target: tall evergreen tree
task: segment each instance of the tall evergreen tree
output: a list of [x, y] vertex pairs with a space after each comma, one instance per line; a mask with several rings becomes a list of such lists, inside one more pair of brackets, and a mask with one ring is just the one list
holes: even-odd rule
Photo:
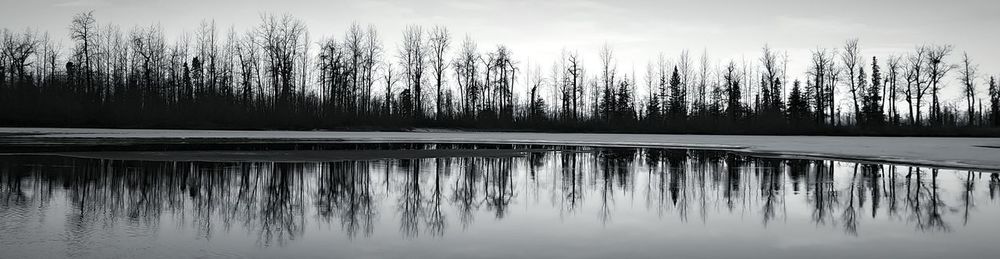
[[646, 118], [650, 121], [657, 122], [662, 119], [662, 115], [660, 114], [661, 108], [659, 99], [656, 94], [649, 96], [646, 105], [646, 112], [645, 110]]
[[619, 120], [624, 120], [629, 121], [635, 119], [635, 111], [633, 102], [631, 84], [626, 76], [625, 79], [620, 82], [616, 100], [617, 102], [617, 116]]
[[1000, 86], [997, 81], [995, 77], [991, 76], [990, 78], [989, 87], [991, 118], [992, 118], [993, 126], [1000, 126]]
[[734, 63], [730, 62], [726, 69], [724, 77], [725, 89], [727, 97], [726, 100], [726, 113], [731, 120], [738, 119], [742, 116], [743, 109], [743, 105], [742, 101], [743, 97], [741, 91], [740, 76], [736, 74], [736, 68]]
[[864, 96], [867, 94], [868, 84], [868, 80], [866, 72], [863, 65], [858, 68], [857, 74], [856, 87], [857, 89], [856, 98], [859, 98], [861, 105], [860, 110], [856, 110], [855, 115], [854, 113], [856, 123], [859, 124], [864, 125], [867, 112], [865, 111], [867, 98]]
[[601, 99], [599, 111], [600, 114], [599, 117], [604, 120], [609, 121], [613, 118], [615, 113], [617, 110], [616, 92], [612, 83], [603, 87], [601, 94]]
[[539, 93], [539, 86], [536, 84], [531, 88], [529, 98], [530, 101], [529, 106], [529, 117], [533, 120], [537, 120], [544, 119], [545, 115], [546, 105], [544, 100]]
[[809, 105], [807, 99], [809, 98], [801, 89], [801, 82], [795, 79], [792, 89], [788, 96], [787, 116], [788, 116], [790, 122], [794, 124], [805, 122], [810, 120], [810, 114]]
[[681, 82], [678, 71], [678, 68], [675, 66], [671, 75], [669, 85], [670, 93], [668, 110], [670, 119], [679, 120], [685, 119], [687, 114], [686, 105], [685, 101], [686, 97], [682, 88]]
[[873, 57], [871, 84], [866, 90], [866, 94], [864, 96], [863, 122], [868, 125], [880, 125], [885, 121], [882, 104], [881, 105], [882, 99], [882, 78], [880, 68], [878, 64], [877, 58]]

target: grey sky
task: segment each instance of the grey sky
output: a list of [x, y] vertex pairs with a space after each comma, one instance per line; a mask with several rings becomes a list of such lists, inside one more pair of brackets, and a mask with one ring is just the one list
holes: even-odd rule
[[[123, 26], [161, 23], [171, 37], [186, 30], [191, 32], [202, 19], [214, 19], [225, 28], [232, 24], [239, 29], [256, 24], [260, 12], [289, 13], [305, 21], [315, 39], [330, 36], [340, 37], [351, 22], [377, 25], [388, 49], [394, 50], [403, 28], [408, 24], [448, 26], [457, 42], [467, 33], [479, 42], [480, 49], [490, 48], [499, 43], [509, 46], [523, 63], [541, 64], [544, 73], [563, 48], [578, 51], [592, 68], [596, 62], [599, 47], [606, 42], [615, 47], [620, 71], [641, 74], [647, 61], [661, 51], [672, 60], [684, 49], [689, 49], [696, 58], [706, 49], [713, 63], [744, 58], [755, 61], [765, 43], [780, 51], [787, 51], [790, 57], [789, 73], [791, 78], [802, 78], [809, 51], [818, 47], [839, 47], [848, 38], [859, 38], [867, 61], [873, 55], [883, 56], [909, 50], [921, 43], [946, 43], [955, 45], [956, 51], [950, 60], [956, 63], [964, 50], [980, 65], [982, 73], [1000, 74], [1000, 52], [995, 47], [1000, 41], [1000, 0], [961, 0], [953, 1], [901, 0], [866, 1], [854, 0], [824, 1], [799, 0], [733, 1], [702, 0], [694, 1], [587, 0], [583, 1], [469, 0], [461, 1], [439, 0], [417, 1], [393, 0], [362, 1], [284, 0], [0, 0], [0, 27], [19, 30], [30, 26], [64, 38], [72, 14], [93, 9], [101, 23], [112, 22]], [[947, 100], [958, 98], [957, 92]]]

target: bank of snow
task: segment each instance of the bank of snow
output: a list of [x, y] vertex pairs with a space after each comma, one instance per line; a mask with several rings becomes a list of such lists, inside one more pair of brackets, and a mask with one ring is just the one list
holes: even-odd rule
[[0, 128], [0, 138], [9, 144], [21, 140], [28, 142], [43, 140], [49, 143], [58, 143], [71, 140], [104, 140], [155, 139], [159, 141], [181, 141], [195, 139], [203, 141], [220, 140], [248, 140], [270, 142], [400, 142], [423, 143], [483, 143], [548, 144], [661, 147], [728, 150], [779, 155], [876, 161], [957, 168], [1000, 170], [1000, 149], [992, 148], [1000, 145], [1000, 138], [886, 137], [771, 136], [699, 135], [611, 134], [494, 132], [337, 132], [315, 131], [240, 131], [108, 129], [52, 128]]

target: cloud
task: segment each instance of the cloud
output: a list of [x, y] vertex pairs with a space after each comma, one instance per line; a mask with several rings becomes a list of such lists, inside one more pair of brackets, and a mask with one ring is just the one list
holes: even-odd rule
[[811, 31], [829, 33], [857, 33], [868, 30], [870, 28], [866, 24], [846, 21], [831, 17], [805, 17], [779, 16], [776, 19], [779, 27], [795, 31]]
[[65, 8], [78, 7], [134, 7], [138, 6], [145, 7], [152, 7], [164, 5], [177, 5], [181, 6], [191, 4], [191, 2], [204, 4], [209, 3], [214, 4], [222, 2], [238, 1], [240, 0], [214, 0], [210, 1], [206, 0], [40, 0], [40, 2], [53, 2], [48, 6]]
[[67, 1], [63, 0], [56, 3], [52, 4], [52, 6], [57, 7], [80, 7], [101, 6], [105, 6], [110, 4], [110, 0], [71, 0]]

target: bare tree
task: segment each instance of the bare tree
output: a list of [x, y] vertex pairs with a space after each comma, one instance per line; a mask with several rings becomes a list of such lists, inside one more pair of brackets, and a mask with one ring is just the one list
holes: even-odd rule
[[647, 119], [653, 120], [657, 120], [661, 117], [660, 114], [660, 102], [659, 97], [656, 91], [656, 85], [657, 77], [654, 62], [651, 60], [647, 62], [645, 76], [647, 95], [647, 101], [645, 107]]
[[[254, 86], [261, 87], [259, 80], [259, 66], [260, 58], [259, 49], [252, 34], [248, 33], [238, 40], [236, 47], [237, 56], [239, 67], [239, 71], [240, 99], [244, 105], [250, 105], [254, 95]], [[182, 57], [182, 60], [187, 59]]]
[[[544, 79], [543, 79], [540, 66], [536, 65], [533, 69], [529, 69], [526, 74], [526, 85], [528, 88], [528, 104], [525, 116], [526, 117], [532, 120], [539, 120], [545, 118], [545, 105], [544, 100], [541, 96], [542, 87], [544, 87]], [[528, 64], [529, 68], [530, 64]]]
[[414, 113], [420, 119], [424, 114], [422, 96], [422, 86], [427, 54], [426, 46], [423, 40], [423, 30], [420, 26], [412, 25], [407, 27], [404, 31], [403, 43], [401, 44], [400, 55], [401, 63], [407, 87], [413, 95]]
[[826, 109], [827, 105], [833, 106], [833, 104], [827, 102], [826, 93], [826, 87], [828, 78], [827, 73], [833, 60], [829, 51], [825, 49], [818, 49], [811, 52], [811, 65], [808, 74], [813, 78], [810, 83], [813, 88], [813, 104], [816, 112], [815, 116], [818, 123], [823, 123], [825, 119], [824, 113]]
[[384, 109], [383, 113], [387, 114], [391, 113], [392, 109], [392, 105], [394, 93], [393, 87], [397, 80], [399, 79], [395, 77], [396, 75], [392, 68], [393, 68], [392, 63], [386, 63], [383, 67], [383, 78], [385, 86], [384, 95]]
[[575, 121], [579, 118], [579, 109], [578, 105], [582, 95], [583, 73], [582, 63], [578, 56], [578, 53], [574, 52], [569, 54], [567, 62], [569, 63], [566, 68], [569, 76], [569, 87], [571, 102], [571, 119]]
[[448, 64], [445, 57], [447, 51], [450, 45], [450, 35], [447, 28], [442, 26], [436, 26], [431, 32], [429, 45], [431, 58], [430, 61], [436, 86], [437, 94], [435, 112], [436, 116], [440, 116], [442, 107], [442, 86], [444, 82], [444, 72], [446, 71]]
[[204, 91], [214, 95], [218, 91], [217, 86], [217, 63], [219, 58], [218, 43], [218, 34], [215, 21], [211, 21], [203, 20], [201, 23], [196, 35], [197, 51], [199, 59], [204, 65], [204, 70], [205, 78], [198, 78], [204, 81], [196, 82], [197, 91]]
[[364, 76], [367, 66], [365, 49], [365, 30], [356, 22], [349, 27], [344, 40], [345, 50], [347, 54], [347, 69], [350, 85], [346, 90], [348, 97], [346, 101], [346, 108], [355, 111], [359, 110], [358, 105], [363, 102], [361, 98], [365, 96], [362, 92], [362, 86], [365, 80]]
[[[514, 105], [514, 84], [516, 81], [517, 67], [510, 49], [503, 45], [499, 45], [495, 52], [489, 53], [484, 61], [486, 64], [487, 89], [489, 89], [491, 94], [490, 99], [492, 109], [497, 112], [498, 119], [508, 120], [513, 119]], [[490, 80], [491, 76], [494, 80]]]
[[[380, 64], [387, 67], [391, 67], [391, 62], [387, 62], [383, 64], [380, 61], [382, 57], [383, 46], [380, 38], [379, 38], [377, 30], [374, 25], [369, 25], [365, 34], [365, 40], [363, 52], [364, 56], [362, 74], [363, 83], [362, 84], [365, 89], [363, 91], [363, 111], [369, 112], [374, 108], [371, 104], [372, 94], [372, 88], [376, 80], [376, 69]], [[391, 69], [387, 69], [386, 72], [391, 72]]]
[[[298, 97], [304, 97], [309, 90], [311, 74], [310, 57], [312, 56], [310, 53], [310, 33], [306, 30], [302, 34], [300, 44], [300, 51], [296, 57], [298, 63], [297, 67], [298, 71], [292, 73], [299, 73], [299, 81], [297, 84], [298, 92], [300, 93]], [[232, 63], [228, 59], [229, 54], [224, 54], [221, 66], [224, 72], [230, 66], [226, 63]], [[226, 87], [229, 80], [225, 79], [228, 77], [228, 73], [224, 73], [219, 83]], [[228, 95], [229, 90], [224, 90], [223, 92]], [[230, 51], [226, 51], [222, 53], [227, 53]], [[227, 49], [231, 47], [226, 47]]]
[[661, 109], [660, 114], [664, 115], [668, 113], [668, 105], [666, 105], [669, 96], [668, 85], [668, 78], [669, 74], [668, 69], [669, 65], [664, 54], [662, 52], [657, 55], [657, 74], [658, 75], [657, 86], [658, 90], [657, 91], [658, 97], [661, 102]]
[[911, 55], [907, 57], [907, 67], [904, 73], [907, 84], [905, 94], [909, 109], [909, 117], [912, 124], [919, 126], [922, 122], [921, 110], [923, 99], [929, 89], [926, 79], [924, 58], [926, 59], [928, 49], [923, 46], [918, 46]]
[[[596, 91], [594, 92], [600, 94], [602, 90], [605, 95], [611, 93], [611, 96], [603, 96], [600, 98], [613, 98], [614, 89], [613, 91], [615, 82], [616, 82], [617, 66], [614, 55], [614, 51], [608, 43], [605, 43], [601, 48], [599, 52], [599, 57], [601, 64], [601, 75], [602, 86], [601, 91]], [[595, 105], [595, 115], [599, 114], [597, 105]], [[609, 109], [612, 107], [601, 107], [598, 109]], [[605, 105], [613, 105], [613, 103], [610, 104], [606, 103]]]
[[969, 53], [963, 53], [962, 68], [959, 78], [963, 86], [963, 91], [967, 104], [967, 123], [972, 126], [975, 121], [974, 119], [975, 111], [975, 81], [978, 75], [978, 65], [973, 64], [968, 54]]
[[81, 57], [83, 62], [83, 73], [85, 73], [87, 84], [87, 90], [92, 91], [94, 86], [91, 61], [92, 53], [92, 47], [97, 39], [97, 22], [93, 15], [94, 11], [87, 11], [89, 12], [80, 13], [74, 16], [70, 28], [70, 38], [76, 41], [78, 50], [77, 51]]
[[935, 45], [937, 46], [932, 46], [927, 49], [926, 58], [930, 86], [932, 97], [932, 101], [929, 119], [935, 124], [941, 123], [941, 104], [939, 100], [939, 92], [943, 86], [941, 81], [949, 71], [956, 68], [956, 66], [945, 63], [945, 58], [950, 55], [953, 50], [952, 45]]
[[272, 104], [279, 109], [288, 109], [293, 105], [295, 90], [295, 63], [296, 57], [303, 54], [302, 50], [306, 26], [299, 20], [287, 15], [278, 16], [271, 14], [262, 14], [261, 23], [257, 29], [258, 42], [263, 50], [267, 73], [269, 78], [268, 82], [272, 87], [274, 95]]
[[852, 39], [845, 42], [841, 59], [844, 64], [844, 69], [846, 69], [846, 77], [847, 75], [849, 89], [851, 93], [853, 101], [854, 113], [859, 120], [861, 117], [856, 115], [860, 113], [860, 100], [864, 98], [858, 94], [860, 91], [863, 96], [863, 89], [860, 89], [857, 79], [856, 74], [859, 68], [862, 67], [860, 57], [860, 51], [858, 47], [858, 39]]
[[477, 49], [477, 45], [470, 36], [466, 36], [462, 43], [460, 51], [454, 59], [452, 67], [455, 71], [456, 83], [461, 93], [462, 101], [462, 106], [461, 111], [464, 116], [471, 116], [475, 115], [479, 98], [478, 60], [480, 57]]
[[826, 66], [827, 72], [823, 73], [827, 76], [826, 80], [827, 84], [825, 88], [826, 100], [831, 125], [837, 126], [839, 121], [838, 114], [834, 111], [839, 110], [838, 106], [835, 102], [836, 98], [838, 80], [841, 76], [842, 68], [838, 65], [833, 57], [838, 55], [836, 51], [835, 51], [830, 54], [829, 64]]
[[[53, 55], [58, 55], [59, 50], [53, 43], [48, 33], [45, 33], [37, 37], [38, 42], [37, 51], [34, 52], [33, 57], [35, 63], [33, 73], [36, 75], [34, 79], [34, 84], [38, 86], [47, 86], [54, 78], [55, 71], [53, 69], [55, 66], [49, 63], [50, 58], [49, 57]], [[0, 67], [3, 67], [4, 58], [0, 58]], [[0, 76], [0, 86], [3, 86], [3, 76]], [[0, 43], [0, 50], [6, 48], [3, 43]], [[0, 74], [4, 73], [2, 68], [0, 68]], [[0, 56], [4, 56], [1, 53]]]
[[[151, 26], [147, 28], [137, 28], [133, 29], [130, 36], [131, 48], [133, 53], [133, 57], [138, 60], [134, 64], [142, 64], [132, 71], [140, 71], [140, 78], [139, 89], [131, 89], [134, 93], [144, 99], [148, 99], [149, 95], [158, 96], [162, 94], [161, 87], [159, 64], [165, 59], [166, 45], [160, 26]], [[140, 105], [146, 105], [143, 101], [150, 101], [148, 100], [141, 100]]]
[[688, 108], [691, 102], [689, 98], [691, 98], [688, 94], [693, 86], [692, 82], [694, 81], [694, 65], [689, 50], [685, 49], [681, 53], [678, 60], [677, 66], [680, 83], [677, 93], [671, 93], [678, 95], [676, 99], [682, 102], [680, 105], [682, 111], [675, 111], [676, 114], [682, 116], [686, 116], [688, 112]]
[[894, 55], [889, 57], [887, 61], [888, 75], [885, 79], [886, 83], [884, 85], [888, 88], [889, 92], [885, 95], [886, 101], [882, 102], [886, 105], [892, 124], [898, 124], [899, 112], [898, 113], [897, 103], [899, 96], [903, 91], [899, 91], [901, 86], [899, 83], [900, 71], [903, 65], [901, 56], [896, 56]]
[[569, 110], [567, 89], [566, 84], [567, 73], [566, 64], [566, 59], [567, 51], [563, 48], [560, 52], [560, 56], [551, 66], [551, 84], [553, 92], [551, 101], [553, 109], [553, 114], [557, 120], [565, 119], [564, 113]]
[[762, 72], [761, 98], [762, 108], [773, 112], [780, 111], [781, 96], [781, 83], [779, 77], [782, 73], [779, 67], [777, 55], [771, 50], [769, 46], [765, 45], [762, 50], [761, 62], [764, 70]]
[[705, 49], [702, 54], [700, 61], [699, 68], [697, 89], [696, 94], [695, 107], [695, 111], [700, 113], [705, 112], [707, 104], [708, 85], [709, 85], [708, 79], [711, 77], [710, 72], [710, 65], [707, 48]]
[[[4, 30], [2, 34], [2, 46], [1, 53], [9, 63], [8, 69], [11, 71], [11, 77], [18, 84], [28, 83], [27, 70], [30, 64], [27, 60], [36, 53], [40, 43], [35, 33], [27, 29], [23, 33], [17, 34]], [[5, 73], [1, 69], [0, 74]]]

